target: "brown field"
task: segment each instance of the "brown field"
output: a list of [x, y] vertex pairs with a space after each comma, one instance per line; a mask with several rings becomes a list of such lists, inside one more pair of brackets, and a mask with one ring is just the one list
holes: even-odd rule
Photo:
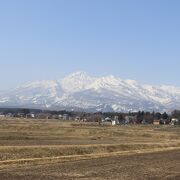
[[180, 127], [164, 126], [118, 126], [114, 127], [108, 126], [99, 126], [95, 123], [64, 122], [56, 120], [38, 120], [16, 119], [0, 119], [0, 179], [17, 179], [78, 179], [135, 179], [180, 179]]

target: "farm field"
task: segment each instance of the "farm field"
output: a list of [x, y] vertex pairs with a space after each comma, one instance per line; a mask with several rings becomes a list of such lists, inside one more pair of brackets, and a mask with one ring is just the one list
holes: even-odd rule
[[95, 123], [65, 122], [57, 120], [10, 119], [9, 119], [0, 119], [0, 179], [76, 179], [180, 179], [180, 128], [171, 126], [122, 126], [99, 126]]

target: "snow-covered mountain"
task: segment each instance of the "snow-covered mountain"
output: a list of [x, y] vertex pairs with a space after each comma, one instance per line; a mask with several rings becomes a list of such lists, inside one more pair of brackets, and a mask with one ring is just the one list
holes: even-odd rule
[[66, 77], [60, 81], [60, 85], [61, 85], [65, 92], [71, 93], [80, 91], [86, 89], [87, 85], [92, 83], [97, 79], [92, 77], [91, 77], [84, 72], [78, 72], [74, 73]]
[[53, 81], [54, 80], [44, 81], [37, 81], [25, 84], [14, 89], [6, 92], [0, 93], [0, 107], [23, 107], [44, 108], [60, 110], [61, 109], [74, 110], [97, 111], [119, 111], [123, 112], [144, 110], [147, 111], [170, 111], [174, 109], [180, 109], [180, 88], [172, 86], [161, 86], [143, 85], [133, 80], [123, 80], [119, 78], [112, 76], [102, 77], [98, 78], [96, 77], [92, 77], [87, 74], [83, 72], [77, 72], [66, 77], [61, 80]]

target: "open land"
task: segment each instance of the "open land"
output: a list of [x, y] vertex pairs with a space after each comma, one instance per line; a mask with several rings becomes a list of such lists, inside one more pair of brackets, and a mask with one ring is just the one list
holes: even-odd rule
[[0, 119], [0, 179], [15, 180], [28, 179], [105, 179], [118, 179], [122, 180], [131, 179], [180, 179], [180, 127], [172, 126], [135, 125], [123, 126], [100, 126], [96, 123], [73, 122], [68, 122], [56, 120], [18, 119]]

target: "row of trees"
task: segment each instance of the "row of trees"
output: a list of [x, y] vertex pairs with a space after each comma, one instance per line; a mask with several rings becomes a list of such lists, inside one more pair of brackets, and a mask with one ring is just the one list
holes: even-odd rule
[[30, 109], [12, 108], [0, 108], [0, 112], [5, 113], [3, 114], [12, 113], [14, 114], [19, 113], [24, 113], [25, 115], [29, 113], [35, 113], [33, 114], [44, 113], [48, 113], [52, 115], [58, 115], [67, 114], [72, 117], [79, 117], [82, 119], [86, 119], [89, 121], [98, 121], [106, 117], [114, 118], [115, 116], [119, 118], [118, 119], [119, 121], [124, 120], [126, 116], [131, 116], [136, 118], [136, 122], [139, 123], [140, 123], [144, 120], [148, 122], [151, 122], [156, 119], [157, 120], [163, 119], [165, 120], [169, 120], [173, 118], [177, 118], [180, 119], [180, 110], [175, 110], [170, 114], [165, 113], [167, 112], [162, 113], [156, 112], [147, 112], [143, 111], [135, 112], [124, 113], [112, 112], [98, 112], [94, 113], [80, 112], [64, 111], [66, 110], [60, 111], [54, 111], [46, 110], [46, 111], [34, 109]]
[[137, 123], [142, 123], [142, 121], [144, 121], [148, 123], [152, 123], [155, 120], [163, 120], [168, 122], [169, 121], [173, 118], [177, 118], [180, 119], [180, 111], [176, 110], [169, 114], [165, 112], [164, 113], [154, 112], [146, 112], [144, 111], [124, 113], [111, 112], [107, 112], [87, 113], [78, 112], [80, 113], [74, 113], [74, 114], [79, 116], [80, 117], [85, 118], [89, 121], [96, 121], [96, 122], [102, 119], [102, 118], [109, 117], [113, 119], [115, 116], [119, 118], [118, 119], [119, 121], [123, 121], [127, 116], [134, 117], [134, 119], [136, 122]]

